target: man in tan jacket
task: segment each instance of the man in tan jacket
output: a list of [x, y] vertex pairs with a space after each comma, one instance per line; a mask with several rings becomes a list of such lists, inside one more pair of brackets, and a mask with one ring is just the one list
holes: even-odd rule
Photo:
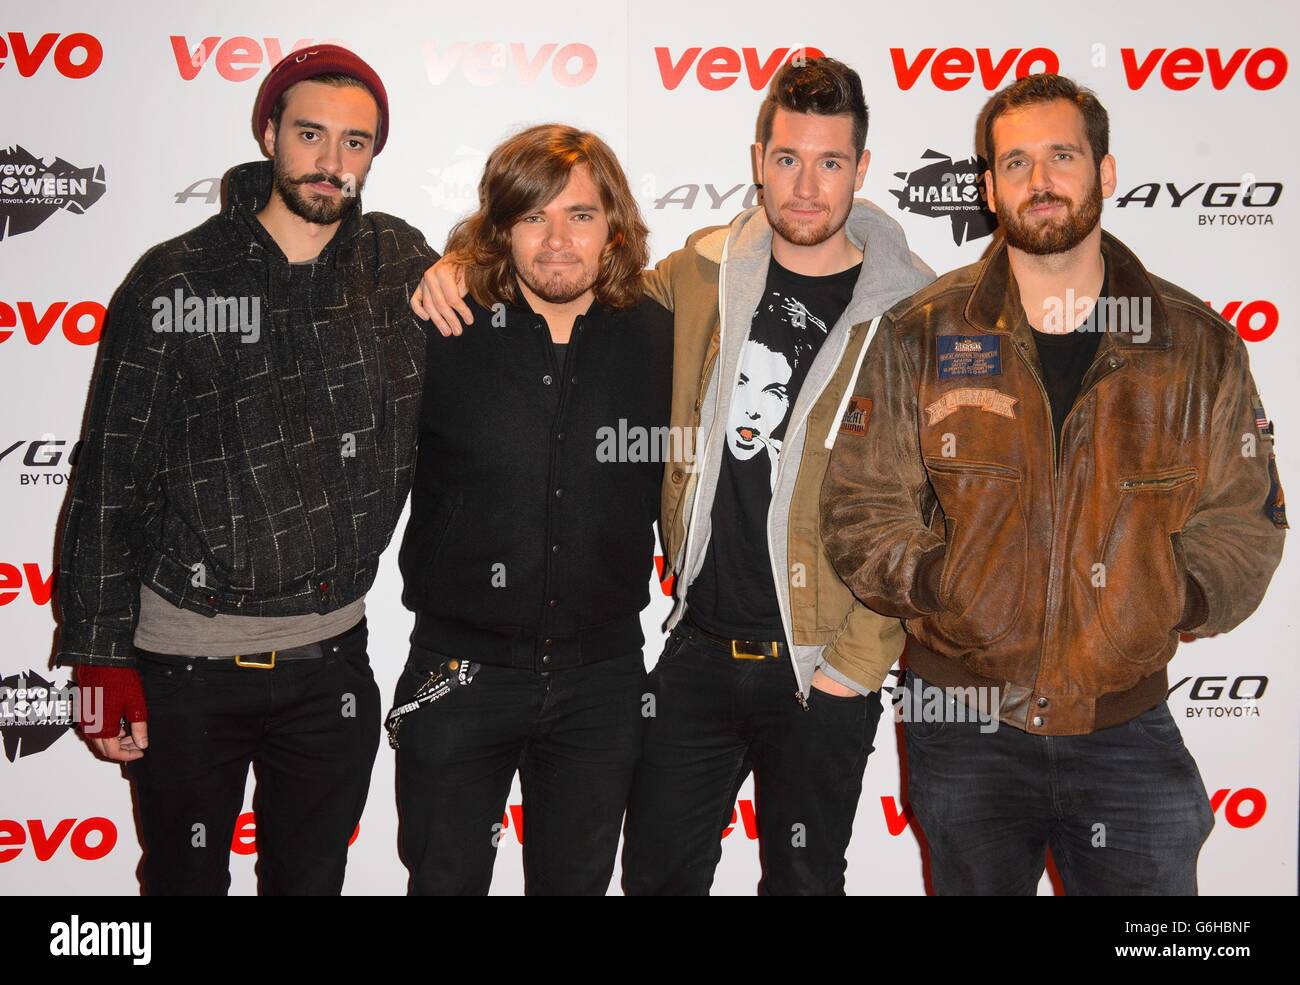
[[887, 313], [851, 393], [865, 424], [835, 446], [822, 493], [822, 532], [837, 569], [864, 604], [908, 620], [907, 685], [903, 693], [910, 802], [928, 840], [934, 889], [942, 894], [1033, 894], [1050, 847], [1067, 892], [1085, 894], [1194, 894], [1198, 852], [1214, 821], [1203, 782], [1166, 705], [1167, 665], [1183, 632], [1204, 636], [1229, 631], [1257, 608], [1280, 557], [1286, 521], [1272, 454], [1272, 433], [1250, 374], [1244, 342], [1196, 296], [1148, 273], [1134, 255], [1099, 226], [1102, 201], [1116, 186], [1106, 112], [1093, 94], [1058, 75], [1020, 79], [994, 97], [986, 114], [987, 190], [1005, 239], [984, 261], [952, 272]]

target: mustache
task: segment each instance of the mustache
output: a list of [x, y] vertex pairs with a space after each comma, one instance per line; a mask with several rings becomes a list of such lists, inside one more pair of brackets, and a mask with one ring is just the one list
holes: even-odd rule
[[294, 184], [328, 183], [339, 189], [343, 188], [344, 182], [340, 178], [322, 173], [315, 173], [299, 178], [293, 179]]
[[576, 262], [580, 261], [580, 257], [568, 254], [540, 254], [534, 257], [534, 263], [553, 262]]
[[1055, 204], [1061, 205], [1067, 207], [1071, 207], [1072, 202], [1068, 199], [1048, 193], [1043, 193], [1031, 198], [1021, 205], [1019, 210], [1022, 214], [1032, 208], [1044, 205]]

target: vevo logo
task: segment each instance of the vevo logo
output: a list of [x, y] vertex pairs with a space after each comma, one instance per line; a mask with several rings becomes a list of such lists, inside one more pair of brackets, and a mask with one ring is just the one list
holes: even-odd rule
[[22, 32], [8, 32], [7, 39], [0, 37], [0, 70], [11, 57], [21, 77], [30, 78], [40, 69], [52, 53], [54, 70], [67, 79], [83, 79], [94, 73], [103, 61], [103, 50], [100, 41], [92, 35], [80, 32], [61, 36], [57, 33], [43, 33], [32, 47]]
[[51, 832], [47, 832], [42, 819], [29, 819], [25, 823], [8, 819], [0, 819], [0, 863], [9, 862], [21, 855], [29, 842], [36, 859], [41, 862], [49, 861], [66, 842], [74, 856], [84, 861], [96, 861], [105, 857], [112, 851], [118, 839], [117, 829], [110, 819], [98, 816], [84, 819], [66, 818], [59, 821]]
[[531, 53], [525, 43], [478, 42], [474, 43], [456, 42], [444, 51], [430, 41], [423, 44], [426, 75], [431, 85], [440, 85], [448, 81], [457, 69], [464, 82], [481, 87], [510, 83], [526, 86], [536, 85], [549, 64], [549, 76], [559, 85], [574, 87], [586, 84], [595, 74], [598, 64], [596, 51], [588, 45], [580, 43], [545, 43]]
[[224, 40], [219, 36], [206, 37], [196, 46], [192, 46], [185, 36], [169, 36], [178, 71], [184, 81], [193, 81], [209, 61], [213, 61], [218, 75], [230, 82], [243, 82], [256, 76], [264, 65], [273, 66], [283, 59], [286, 53], [301, 50], [319, 42], [308, 39], [297, 40], [286, 52], [278, 38], [264, 37], [260, 46], [255, 39], [247, 36], [235, 36]]
[[103, 304], [92, 301], [57, 301], [47, 306], [43, 312], [38, 312], [32, 301], [19, 301], [13, 306], [0, 300], [0, 344], [6, 341], [16, 333], [12, 330], [20, 326], [28, 342], [33, 345], [41, 345], [58, 324], [64, 339], [75, 345], [95, 345], [100, 339], [105, 312]]
[[658, 68], [664, 88], [671, 91], [678, 88], [694, 64], [696, 80], [702, 88], [711, 91], [719, 91], [729, 88], [739, 79], [742, 67], [748, 86], [756, 91], [764, 89], [781, 66], [797, 57], [806, 59], [826, 57], [818, 48], [777, 48], [765, 55], [753, 48], [734, 49], [727, 47], [714, 47], [705, 51], [700, 47], [690, 47], [681, 55], [675, 58], [668, 47], [656, 47], [654, 51]]
[[1255, 50], [1247, 48], [1237, 49], [1226, 56], [1217, 48], [1201, 50], [1183, 47], [1174, 49], [1156, 48], [1140, 58], [1134, 48], [1121, 48], [1121, 55], [1127, 83], [1132, 91], [1143, 88], [1159, 69], [1158, 78], [1166, 88], [1175, 91], [1183, 91], [1198, 85], [1208, 69], [1210, 83], [1215, 90], [1224, 90], [1239, 74], [1250, 88], [1263, 91], [1275, 88], [1287, 75], [1288, 59], [1280, 49], [1271, 46]]
[[[1253, 300], [1248, 302], [1230, 301], [1220, 312], [1223, 318], [1235, 326], [1242, 339], [1248, 342], [1258, 342], [1269, 338], [1278, 328], [1280, 317], [1277, 307], [1273, 302], [1264, 300]], [[1211, 302], [1207, 301], [1207, 305], [1214, 306]]]
[[25, 582], [33, 603], [39, 606], [50, 604], [57, 569], [52, 569], [50, 576], [42, 576], [39, 563], [25, 562], [20, 566], [5, 562], [0, 562], [0, 606], [5, 606], [19, 598]]
[[981, 87], [990, 91], [1000, 87], [1014, 67], [1014, 78], [1019, 79], [1035, 73], [1059, 73], [1059, 56], [1050, 48], [1038, 47], [1025, 50], [1014, 48], [998, 54], [987, 48], [966, 49], [953, 47], [938, 51], [934, 48], [924, 48], [910, 61], [904, 48], [891, 48], [890, 53], [895, 76], [900, 89], [904, 91], [911, 90], [929, 65], [932, 84], [942, 91], [955, 91], [965, 87], [978, 73]]
[[1210, 798], [1211, 811], [1216, 813], [1223, 806], [1223, 816], [1230, 826], [1240, 829], [1252, 827], [1265, 817], [1267, 800], [1263, 792], [1256, 788], [1244, 788], [1234, 791], [1224, 788], [1216, 791]]

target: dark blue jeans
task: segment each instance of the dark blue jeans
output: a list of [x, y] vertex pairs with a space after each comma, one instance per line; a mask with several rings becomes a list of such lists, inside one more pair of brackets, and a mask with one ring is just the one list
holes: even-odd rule
[[[1002, 725], [991, 731], [976, 721], [906, 721], [905, 728], [908, 774], [908, 800], [928, 842], [932, 885], [937, 895], [1034, 895], [1042, 875], [1048, 846], [1069, 895], [1196, 895], [1196, 858], [1214, 823], [1205, 785], [1165, 702], [1126, 723], [1077, 736], [1041, 736]], [[934, 687], [920, 680], [924, 692]]]
[[136, 794], [144, 851], [141, 876], [144, 895], [221, 895], [229, 891], [231, 840], [243, 802], [250, 764], [256, 772], [255, 810], [259, 889], [263, 895], [337, 895], [342, 890], [349, 844], [365, 805], [380, 732], [380, 697], [367, 656], [367, 632], [364, 618], [354, 630], [323, 644], [324, 657], [279, 662], [272, 670], [236, 667], [233, 661], [153, 654], [136, 650], [147, 705], [149, 745], [142, 758], [125, 764]]
[[847, 848], [881, 709], [880, 695], [841, 697], [811, 689], [806, 712], [795, 699], [796, 685], [789, 659], [738, 660], [683, 622], [671, 634], [650, 679], [655, 702], [628, 810], [623, 859], [623, 885], [628, 895], [706, 895], [721, 856], [721, 833], [730, 820], [739, 787], [753, 769], [762, 874], [758, 890], [761, 895], [843, 895]]
[[[640, 650], [579, 667], [540, 673], [525, 668], [483, 665], [470, 683], [407, 715], [400, 726], [397, 771], [401, 856], [410, 873], [412, 895], [487, 895], [497, 847], [503, 833], [503, 816], [514, 775], [519, 771], [524, 813], [523, 857], [526, 895], [604, 895], [612, 876], [620, 829], [643, 732], [642, 699], [646, 689], [643, 657]], [[407, 702], [421, 681], [451, 657], [414, 647], [395, 690], [395, 704]]]

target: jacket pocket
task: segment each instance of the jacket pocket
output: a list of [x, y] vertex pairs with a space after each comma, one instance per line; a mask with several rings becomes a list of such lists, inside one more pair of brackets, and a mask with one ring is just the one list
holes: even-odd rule
[[414, 590], [415, 601], [428, 600], [437, 558], [445, 542], [453, 520], [459, 510], [462, 500], [461, 493], [447, 493], [438, 500], [430, 512], [413, 527], [404, 539], [399, 554], [399, 566], [409, 587]]
[[1021, 495], [1021, 473], [1016, 469], [1002, 465], [927, 458], [925, 464], [943, 513], [946, 530], [946, 552], [938, 596], [945, 610], [931, 618], [935, 630], [954, 644], [975, 647], [991, 645], [1010, 633], [1023, 607], [1026, 586], [1028, 539]]
[[1172, 538], [1181, 528], [1195, 497], [1197, 472], [1191, 467], [1123, 478], [1117, 484], [1118, 499], [1106, 531], [1101, 554], [1104, 577], [1093, 589], [1102, 630], [1119, 656], [1152, 671], [1181, 616], [1185, 600], [1186, 574], [1176, 555]]

